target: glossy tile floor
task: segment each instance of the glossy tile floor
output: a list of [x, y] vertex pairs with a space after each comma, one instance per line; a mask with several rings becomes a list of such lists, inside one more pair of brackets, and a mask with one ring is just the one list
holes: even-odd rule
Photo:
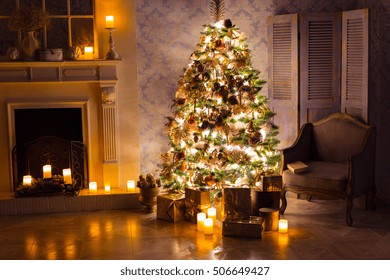
[[262, 239], [227, 238], [221, 236], [221, 229], [217, 226], [214, 236], [207, 236], [196, 231], [196, 225], [183, 221], [174, 224], [156, 219], [156, 214], [147, 214], [137, 210], [121, 210], [14, 216], [0, 216], [0, 259], [16, 260], [23, 259], [89, 259], [162, 259], [166, 260], [177, 259], [265, 259], [269, 260], [286, 259], [294, 260], [311, 259], [344, 259], [348, 260], [359, 259], [390, 259], [390, 206], [378, 203], [377, 212], [366, 211], [358, 207], [353, 209], [354, 227], [347, 227], [344, 221], [344, 204], [343, 200], [327, 201], [314, 201], [310, 202], [289, 198], [285, 216], [289, 221], [289, 231], [286, 235], [275, 232], [265, 232]]

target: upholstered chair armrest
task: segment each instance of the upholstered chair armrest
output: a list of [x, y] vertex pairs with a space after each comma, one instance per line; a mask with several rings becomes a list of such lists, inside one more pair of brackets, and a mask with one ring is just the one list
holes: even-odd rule
[[287, 168], [287, 164], [292, 162], [299, 161], [305, 161], [309, 159], [312, 143], [312, 132], [313, 126], [311, 123], [307, 123], [302, 126], [300, 130], [297, 138], [293, 144], [289, 147], [281, 150], [281, 172]]
[[376, 135], [376, 131], [375, 127], [371, 127], [367, 132], [367, 134], [361, 150], [356, 154], [350, 157], [348, 161], [348, 177], [349, 182], [347, 192], [353, 197], [357, 197], [369, 191], [375, 191], [375, 165]]

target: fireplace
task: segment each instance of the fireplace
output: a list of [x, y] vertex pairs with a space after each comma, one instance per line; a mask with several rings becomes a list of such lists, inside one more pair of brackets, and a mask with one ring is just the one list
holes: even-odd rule
[[[14, 187], [21, 182], [24, 173], [31, 172], [41, 172], [41, 163], [37, 164], [36, 171], [31, 171], [33, 167], [20, 162], [25, 144], [36, 140], [41, 137], [51, 136], [75, 143], [82, 143], [88, 152], [86, 160], [88, 164], [86, 172], [90, 181], [96, 181], [99, 186], [104, 186], [104, 181], [110, 181], [112, 186], [120, 186], [117, 136], [118, 132], [116, 106], [116, 68], [119, 61], [97, 61], [29, 62], [0, 62], [0, 103], [4, 104], [0, 109], [0, 114], [5, 117], [0, 118], [0, 160], [2, 167], [0, 171], [0, 192], [13, 191]], [[43, 130], [49, 126], [52, 130]], [[27, 133], [28, 127], [33, 129]]]
[[43, 178], [43, 173], [42, 169], [44, 165], [51, 165], [51, 174], [58, 177], [62, 175], [64, 169], [70, 169], [73, 180], [72, 185], [77, 190], [85, 188], [88, 184], [88, 172], [87, 149], [83, 142], [82, 113], [82, 108], [70, 108], [63, 107], [59, 108], [22, 108], [14, 109], [14, 120], [16, 145], [12, 149], [13, 167], [13, 184], [15, 189], [22, 185], [24, 176], [29, 175], [36, 179]]

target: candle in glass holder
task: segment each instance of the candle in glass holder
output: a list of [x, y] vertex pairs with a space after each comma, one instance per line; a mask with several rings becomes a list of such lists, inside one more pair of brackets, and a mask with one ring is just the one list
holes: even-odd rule
[[109, 15], [107, 16], [106, 17], [106, 28], [110, 29], [111, 28], [115, 28], [114, 23], [114, 16], [110, 15]]
[[213, 219], [211, 218], [206, 218], [204, 221], [204, 233], [207, 235], [212, 235], [213, 233]]
[[65, 169], [63, 169], [63, 174], [64, 184], [72, 184], [71, 169], [69, 168]]
[[93, 58], [93, 47], [91, 46], [85, 46], [84, 49], [85, 59], [88, 60], [92, 60]]
[[97, 191], [97, 183], [95, 182], [90, 182], [89, 185], [89, 192], [92, 193], [96, 193]]
[[32, 182], [32, 176], [30, 175], [26, 175], [24, 176], [23, 177], [23, 186], [31, 186]]
[[46, 179], [51, 178], [52, 176], [52, 172], [51, 165], [44, 165], [43, 168], [43, 178]]
[[213, 220], [213, 224], [216, 225], [216, 208], [212, 207], [208, 209], [207, 212], [207, 216], [208, 218], [212, 218]]
[[128, 180], [127, 183], [127, 191], [130, 192], [134, 192], [135, 190], [135, 181], [133, 180]]
[[279, 222], [279, 232], [282, 233], [287, 233], [288, 231], [288, 220], [286, 219], [280, 219]]
[[205, 231], [204, 230], [204, 222], [206, 218], [206, 214], [202, 212], [197, 214], [197, 230], [201, 232]]
[[110, 193], [111, 189], [110, 184], [110, 182], [105, 182], [105, 193]]

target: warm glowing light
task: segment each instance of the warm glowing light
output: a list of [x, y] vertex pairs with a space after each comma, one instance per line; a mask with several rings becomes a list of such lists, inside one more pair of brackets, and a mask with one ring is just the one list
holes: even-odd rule
[[213, 219], [211, 218], [206, 218], [204, 221], [204, 233], [207, 235], [212, 235], [213, 233]]
[[280, 219], [279, 222], [279, 232], [282, 233], [287, 233], [288, 231], [288, 220], [286, 219]]
[[132, 192], [135, 191], [135, 181], [133, 180], [128, 180], [127, 183], [127, 190], [128, 192]]
[[32, 182], [32, 176], [30, 175], [26, 175], [24, 176], [23, 177], [23, 186], [31, 186]]
[[213, 25], [218, 28], [222, 28], [223, 26], [222, 22], [220, 21], [217, 22]]
[[108, 181], [106, 182], [105, 183], [105, 193], [110, 193], [111, 189], [110, 182]]
[[89, 185], [89, 192], [92, 193], [96, 193], [97, 191], [97, 183], [95, 182], [90, 182]]
[[115, 28], [114, 23], [114, 16], [110, 15], [109, 15], [107, 16], [106, 17], [106, 28]]
[[51, 165], [44, 165], [43, 168], [43, 177], [44, 179], [51, 178], [52, 176], [52, 172]]
[[63, 174], [64, 184], [72, 184], [71, 169], [69, 168], [67, 169], [63, 169]]
[[91, 46], [85, 46], [84, 49], [85, 58], [86, 60], [90, 60], [93, 59], [93, 47]]
[[201, 232], [205, 231], [204, 230], [204, 222], [206, 218], [206, 214], [202, 212], [197, 214], [197, 230]]
[[216, 208], [212, 207], [210, 208], [208, 208], [207, 212], [207, 216], [208, 218], [212, 218], [213, 220], [213, 224], [216, 225]]

